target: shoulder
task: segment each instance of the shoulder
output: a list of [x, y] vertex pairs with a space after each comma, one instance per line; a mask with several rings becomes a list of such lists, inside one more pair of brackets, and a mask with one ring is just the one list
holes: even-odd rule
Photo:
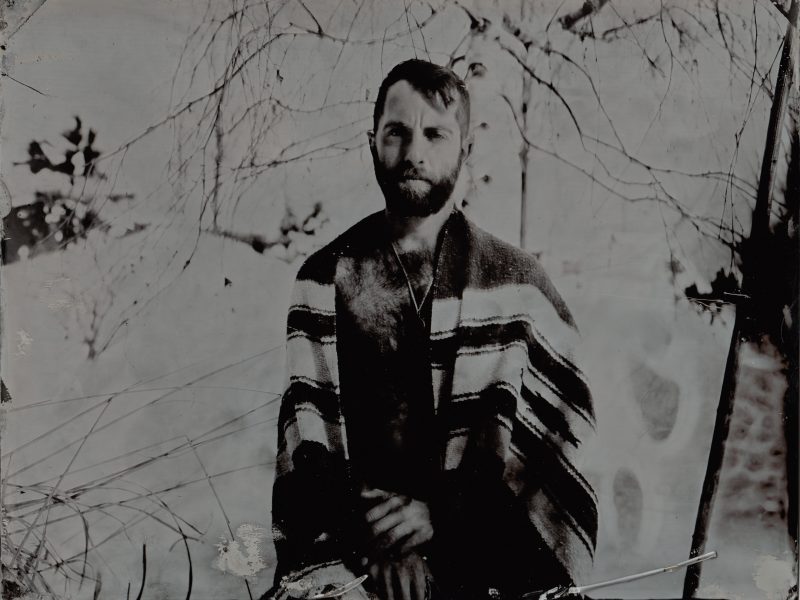
[[533, 274], [545, 274], [539, 262], [534, 256], [484, 230], [463, 214], [463, 217], [470, 245], [470, 254], [471, 260], [487, 278], [487, 283], [496, 283], [495, 279], [505, 279], [504, 283], [527, 282]]
[[349, 228], [330, 242], [307, 257], [301, 266], [297, 276], [297, 280], [312, 280], [321, 284], [333, 284], [337, 265], [342, 256], [354, 256], [363, 252], [381, 229], [381, 216], [384, 211], [378, 211], [367, 216]]
[[574, 320], [565, 302], [554, 286], [550, 278], [536, 257], [504, 241], [481, 228], [464, 215], [463, 219], [467, 235], [469, 261], [467, 287], [489, 289], [504, 286], [531, 286], [536, 288], [539, 292], [555, 309], [562, 321], [574, 327]]

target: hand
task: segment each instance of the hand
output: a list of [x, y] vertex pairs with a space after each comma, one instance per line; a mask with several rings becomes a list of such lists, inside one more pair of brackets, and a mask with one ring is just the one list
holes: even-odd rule
[[370, 549], [381, 556], [406, 554], [418, 546], [427, 542], [434, 536], [429, 509], [426, 503], [409, 497], [376, 489], [362, 491], [362, 498], [368, 501], [370, 506], [366, 514], [366, 519], [371, 537]]
[[387, 561], [383, 561], [373, 564], [370, 568], [370, 574], [375, 585], [379, 596], [383, 600], [427, 600], [427, 580], [429, 573], [424, 561], [417, 553], [411, 553], [407, 556]]

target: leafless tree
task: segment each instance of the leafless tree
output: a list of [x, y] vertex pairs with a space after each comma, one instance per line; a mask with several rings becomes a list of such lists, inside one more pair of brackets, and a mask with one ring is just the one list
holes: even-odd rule
[[[506, 106], [519, 135], [520, 243], [526, 249], [531, 197], [530, 160], [547, 157], [590, 181], [604, 193], [625, 203], [657, 205], [671, 250], [688, 229], [705, 242], [730, 248], [730, 264], [720, 266], [738, 273], [736, 249], [744, 237], [757, 190], [752, 154], [740, 158], [742, 135], [752, 119], [762, 122], [774, 91], [771, 70], [777, 65], [785, 8], [762, 0], [723, 7], [711, 0], [619, 4], [595, 0], [578, 6], [542, 5], [520, 0], [492, 4], [451, 0], [399, 4], [378, 2], [329, 3], [294, 0], [260, 3], [239, 0], [223, 5], [211, 1], [186, 42], [173, 81], [173, 110], [128, 143], [100, 159], [121, 164], [128, 149], [158, 129], [172, 130], [174, 149], [167, 174], [173, 192], [160, 220], [146, 234], [160, 254], [158, 284], [149, 286], [108, 331], [109, 340], [124, 319], [147, 305], [148, 297], [164, 288], [189, 265], [202, 236], [221, 236], [288, 259], [308, 251], [329, 209], [325, 201], [298, 205], [283, 189], [288, 177], [296, 178], [302, 168], [312, 175], [323, 164], [347, 165], [348, 157], [363, 152], [379, 72], [373, 73], [376, 57], [401, 51], [446, 60], [473, 83], [488, 76], [482, 58], [491, 52], [503, 65], [505, 86], [497, 91], [493, 102]], [[698, 115], [709, 110], [703, 95], [705, 71], [722, 68], [729, 73], [729, 90], [739, 130], [707, 165], [694, 169], [649, 158], [638, 151], [644, 138], [658, 124], [680, 78], [680, 95], [693, 90]], [[638, 139], [620, 132], [620, 117], [608, 109], [609, 93], [603, 90], [602, 71], [595, 68], [598, 53], [616, 47], [631, 55], [631, 48], [649, 68], [651, 80], [641, 82], [660, 91], [660, 106]], [[284, 216], [263, 228], [245, 230], [236, 222], [239, 206], [260, 193], [269, 204], [284, 205]], [[471, 202], [491, 181], [473, 161], [470, 166]], [[550, 130], [545, 137], [531, 135], [544, 121], [531, 115], [532, 105], [548, 107]], [[196, 224], [192, 239], [169, 237], [164, 232], [179, 222]], [[686, 197], [686, 189], [702, 192], [707, 198]], [[680, 259], [676, 255], [669, 269], [680, 270]], [[478, 123], [474, 134], [480, 139], [484, 123]], [[790, 108], [790, 119], [797, 119], [796, 109]]]

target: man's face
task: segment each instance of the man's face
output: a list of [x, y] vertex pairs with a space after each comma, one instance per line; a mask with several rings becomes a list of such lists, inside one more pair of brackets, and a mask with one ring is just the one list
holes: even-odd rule
[[383, 112], [371, 142], [371, 147], [377, 180], [384, 194], [389, 212], [398, 216], [427, 216], [437, 213], [444, 207], [453, 191], [465, 153], [462, 149], [462, 136], [456, 113], [457, 101], [446, 108], [434, 105], [407, 82], [401, 80], [390, 87], [387, 93]]

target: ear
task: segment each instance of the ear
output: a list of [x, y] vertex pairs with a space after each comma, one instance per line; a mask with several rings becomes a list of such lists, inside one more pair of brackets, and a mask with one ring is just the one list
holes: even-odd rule
[[466, 161], [471, 154], [473, 148], [474, 140], [474, 136], [470, 133], [466, 138], [462, 140], [461, 148], [462, 156], [462, 160]]
[[377, 150], [375, 140], [375, 131], [369, 131], [367, 132], [369, 148], [373, 158], [377, 158]]

